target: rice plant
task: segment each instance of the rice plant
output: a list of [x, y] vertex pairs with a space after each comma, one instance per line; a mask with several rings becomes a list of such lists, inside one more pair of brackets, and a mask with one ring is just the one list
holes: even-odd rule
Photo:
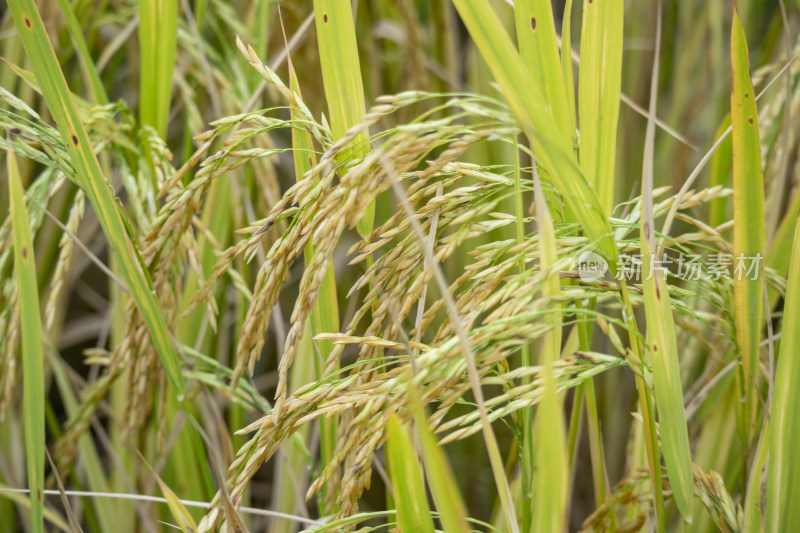
[[796, 119], [800, 102], [800, 2], [624, 0], [275, 0], [7, 1], [0, 4], [0, 209], [0, 532], [253, 531], [549, 532], [588, 531], [790, 532], [800, 528], [800, 418], [794, 386], [800, 379], [800, 189]]

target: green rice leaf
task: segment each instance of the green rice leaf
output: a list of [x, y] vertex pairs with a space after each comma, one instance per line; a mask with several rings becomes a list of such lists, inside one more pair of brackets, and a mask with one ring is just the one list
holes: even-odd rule
[[[317, 35], [326, 98], [328, 105], [330, 125], [335, 141], [344, 137], [348, 129], [359, 123], [366, 111], [364, 93], [351, 2], [347, 0], [315, 0], [314, 4]], [[358, 229], [362, 236], [368, 235], [372, 230], [374, 217], [374, 203], [369, 206], [358, 224]], [[364, 155], [369, 148], [366, 133], [361, 133], [353, 141], [354, 156], [359, 157]]]
[[764, 482], [767, 462], [769, 455], [771, 435], [770, 422], [767, 421], [762, 431], [755, 453], [755, 458], [750, 469], [745, 495], [743, 532], [748, 533], [758, 533], [764, 531], [764, 511], [762, 504], [769, 495]]
[[454, 477], [447, 458], [430, 427], [423, 408], [419, 403], [416, 397], [412, 397], [412, 406], [421, 447], [425, 471], [436, 508], [439, 513], [444, 530], [449, 533], [466, 533], [470, 530], [465, 519], [467, 512], [458, 486]]
[[[653, 385], [659, 421], [662, 451], [675, 501], [684, 519], [691, 522], [692, 514], [692, 482], [691, 459], [678, 356], [677, 342], [670, 298], [666, 281], [661, 273], [655, 272], [644, 284], [644, 296], [648, 346], [652, 358], [653, 374]], [[645, 243], [649, 228], [643, 227], [643, 268], [643, 274], [658, 268], [653, 262], [654, 249]]]
[[178, 0], [140, 0], [139, 5], [140, 20], [139, 24], [140, 60], [140, 123], [153, 127], [163, 139], [166, 135], [170, 108], [172, 79], [177, 41]]
[[[761, 150], [757, 111], [752, 82], [750, 77], [747, 44], [738, 12], [734, 11], [731, 41], [731, 56], [733, 72], [733, 87], [731, 95], [731, 110], [734, 198], [734, 230], [733, 239], [734, 265], [738, 260], [746, 263], [753, 258], [763, 258], [765, 241], [764, 192], [761, 159]], [[739, 425], [745, 444], [749, 443], [752, 437], [758, 398], [757, 383], [760, 336], [764, 313], [763, 281], [759, 272], [755, 275], [734, 272], [733, 280], [734, 292], [734, 313], [737, 345], [741, 359], [740, 380], [740, 389], [745, 399]]]
[[15, 153], [11, 149], [7, 153], [7, 165], [11, 216], [14, 247], [14, 267], [19, 297], [18, 306], [20, 319], [23, 372], [23, 405], [25, 448], [31, 509], [31, 528], [36, 533], [43, 531], [43, 505], [45, 446], [45, 408], [46, 396], [44, 378], [42, 336], [38, 288], [36, 276], [36, 264], [25, 199]]
[[600, 208], [608, 216], [613, 210], [617, 128], [621, 86], [622, 44], [624, 0], [606, 0], [600, 1], [584, 0], [579, 77], [580, 157], [580, 164], [592, 186], [597, 192]]
[[557, 392], [551, 363], [546, 363], [544, 373], [544, 391], [537, 413], [534, 431], [535, 460], [536, 468], [531, 531], [542, 533], [566, 531], [568, 501], [569, 475], [564, 421], [562, 413], [562, 403]]
[[779, 356], [775, 375], [774, 394], [770, 411], [770, 430], [766, 504], [766, 532], [792, 531], [800, 522], [800, 493], [797, 489], [800, 482], [800, 458], [797, 453], [797, 444], [800, 440], [800, 411], [797, 407], [797, 385], [800, 381], [800, 359], [797, 355], [800, 344], [800, 218], [797, 218], [786, 294]]
[[564, 83], [559, 83], [562, 77], [562, 71], [551, 4], [550, 0], [515, 0], [514, 8], [518, 42], [521, 58], [529, 70], [540, 91], [544, 96], [559, 129], [571, 138], [572, 129], [567, 94]]
[[570, 117], [570, 132], [573, 137], [573, 144], [577, 146], [577, 140], [575, 137], [577, 125], [576, 119], [575, 98], [575, 91], [572, 58], [571, 35], [571, 19], [573, 0], [567, 0], [564, 9], [564, 13], [562, 21], [561, 63]]
[[[560, 356], [562, 333], [562, 317], [559, 310], [547, 317], [551, 327], [542, 339], [540, 364], [545, 367], [544, 376], [545, 385], [542, 400], [537, 411], [533, 434], [534, 444], [535, 483], [532, 507], [532, 532], [557, 532], [566, 530], [568, 500], [569, 474], [562, 400], [556, 389], [552, 366]], [[537, 174], [534, 178], [534, 189], [541, 254], [540, 269], [544, 272], [549, 272], [542, 288], [542, 296], [557, 299], [561, 294], [559, 274], [553, 267], [557, 259], [557, 252], [554, 226]]]
[[388, 419], [387, 428], [387, 462], [394, 492], [394, 498], [397, 509], [399, 526], [401, 531], [425, 533], [433, 533], [434, 529], [426, 494], [421, 468], [408, 435], [396, 415], [392, 414]]

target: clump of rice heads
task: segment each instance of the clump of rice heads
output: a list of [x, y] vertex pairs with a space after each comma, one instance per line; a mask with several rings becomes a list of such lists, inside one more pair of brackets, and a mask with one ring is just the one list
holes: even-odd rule
[[800, 528], [797, 383], [800, 318], [800, 248], [797, 115], [800, 111], [800, 12], [796, 3], [587, 0], [309, 1], [37, 2], [14, 0], [0, 16], [0, 192], [0, 531], [344, 531], [461, 532], [672, 531], [793, 531]]

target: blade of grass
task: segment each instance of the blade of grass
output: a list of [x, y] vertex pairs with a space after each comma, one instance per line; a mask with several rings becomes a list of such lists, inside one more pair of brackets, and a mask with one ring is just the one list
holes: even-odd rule
[[[757, 533], [765, 531], [782, 531], [786, 529], [765, 530], [764, 515], [765, 510], [763, 504], [770, 495], [769, 490], [769, 480], [770, 472], [767, 466], [767, 462], [770, 457], [772, 432], [770, 427], [773, 422], [767, 420], [762, 431], [755, 453], [755, 458], [752, 464], [745, 492], [743, 531], [747, 533]], [[768, 506], [767, 511], [772, 510], [772, 506]], [[775, 405], [773, 397], [773, 405]]]
[[783, 316], [782, 335], [775, 377], [774, 394], [770, 412], [769, 456], [766, 497], [766, 531], [774, 532], [791, 530], [800, 524], [800, 492], [796, 488], [800, 482], [800, 459], [797, 454], [797, 444], [800, 437], [800, 412], [797, 408], [797, 384], [800, 379], [800, 359], [797, 354], [800, 343], [800, 217], [796, 224]]
[[34, 533], [43, 532], [43, 505], [45, 446], [45, 405], [46, 399], [39, 299], [33, 243], [20, 175], [14, 150], [8, 150], [7, 155], [7, 165], [10, 207], [14, 247], [14, 268], [18, 290], [18, 304], [21, 333], [21, 354], [23, 365], [23, 401], [25, 449], [31, 509], [31, 528]]
[[423, 533], [433, 533], [434, 527], [428, 504], [425, 487], [419, 462], [409, 437], [396, 415], [392, 414], [388, 418], [386, 454], [389, 472], [394, 490], [394, 499], [397, 510], [398, 523], [401, 531], [411, 531]]
[[140, 24], [138, 29], [140, 48], [140, 103], [139, 108], [141, 124], [153, 127], [161, 138], [165, 138], [171, 98], [171, 88], [177, 41], [178, 0], [140, 0], [139, 5]]
[[576, 129], [577, 127], [576, 114], [574, 78], [572, 59], [571, 32], [572, 9], [573, 1], [567, 0], [564, 9], [562, 21], [561, 48], [561, 66], [562, 68], [570, 119], [570, 131], [574, 146], [577, 146]]
[[[348, 129], [359, 123], [366, 110], [364, 92], [351, 3], [347, 0], [314, 0], [314, 13], [325, 94], [328, 105], [330, 123], [334, 141], [344, 137]], [[325, 274], [317, 304], [312, 311], [312, 329], [314, 333], [339, 331], [338, 305], [334, 273], [331, 267]], [[337, 423], [334, 417], [320, 421], [322, 456], [323, 463], [332, 458], [336, 444]], [[372, 231], [374, 216], [374, 203], [370, 203], [356, 227], [362, 236], [368, 236]], [[369, 148], [367, 135], [363, 133], [354, 138], [350, 154], [340, 156], [346, 158], [363, 156]], [[310, 135], [301, 135], [297, 138], [312, 159], [301, 162], [298, 172], [313, 161], [313, 147]], [[329, 341], [322, 341], [318, 345], [324, 360], [333, 348]], [[313, 250], [308, 249], [306, 257], [307, 261], [313, 259]], [[322, 372], [321, 364], [316, 371]]]
[[661, 0], [657, 4], [657, 24], [654, 60], [652, 70], [649, 113], [646, 131], [643, 164], [642, 194], [641, 248], [643, 259], [643, 284], [648, 346], [651, 357], [653, 372], [653, 386], [659, 417], [662, 452], [674, 498], [679, 511], [687, 522], [692, 522], [692, 505], [693, 483], [688, 435], [674, 321], [665, 272], [657, 266], [653, 203], [655, 127], [661, 36]]
[[557, 392], [551, 363], [546, 363], [544, 371], [544, 392], [538, 408], [535, 429], [536, 478], [533, 499], [533, 520], [531, 531], [541, 533], [566, 531], [567, 520], [568, 486], [569, 482], [567, 464], [566, 443], [562, 410], [562, 403]]
[[[567, 62], [565, 68], [561, 63], [550, 1], [532, 0], [517, 0], [514, 4], [517, 26], [517, 36], [523, 61], [528, 65], [535, 81], [539, 84], [539, 89], [546, 98], [557, 124], [572, 137], [575, 127], [574, 85], [569, 42], [561, 53]], [[534, 497], [533, 531], [563, 530], [563, 516], [565, 512], [558, 501], [559, 491], [566, 486], [566, 481], [560, 477], [561, 458], [552, 455], [557, 451], [550, 446], [536, 453], [537, 472], [549, 468], [556, 482], [552, 492], [548, 492], [547, 497], [542, 497], [541, 476], [537, 477], [539, 489]], [[596, 503], [599, 507], [605, 500], [605, 477], [603, 473], [602, 449], [593, 380], [588, 380], [584, 385], [588, 391], [586, 397], [589, 415], [590, 442]], [[539, 201], [540, 190], [536, 193], [536, 201], [543, 254], [541, 268], [546, 268], [555, 261], [555, 251], [553, 223], [544, 200]], [[554, 339], [550, 337], [557, 331], [557, 344], [560, 344], [560, 317], [556, 317], [553, 331], [546, 335], [541, 350], [546, 359], [542, 364], [558, 359], [558, 348], [553, 346]], [[554, 296], [559, 293], [557, 276], [545, 285], [545, 296]], [[568, 5], [565, 9], [565, 39], [570, 39]], [[557, 413], [547, 413], [551, 423]], [[564, 85], [558, 83], [560, 75], [564, 77]], [[537, 427], [541, 427], [538, 421], [541, 415], [537, 415]], [[542, 188], [535, 184], [534, 191]]]
[[[608, 482], [605, 477], [602, 441], [594, 383], [594, 379], [589, 379], [576, 390], [576, 399], [584, 399], [586, 404], [587, 418], [592, 466], [592, 474], [596, 506], [600, 506], [605, 502]], [[562, 21], [561, 52], [561, 64], [569, 113], [569, 126], [576, 155], [578, 146], [575, 101], [575, 91], [572, 61], [571, 32], [571, 22], [572, 0], [568, 0], [564, 8], [564, 15]], [[580, 324], [582, 349], [589, 350], [591, 342], [591, 321], [587, 318], [579, 318]], [[570, 426], [570, 435], [574, 437], [573, 431], [577, 429], [577, 418]], [[567, 457], [572, 457], [571, 452]]]
[[584, 231], [598, 246], [598, 250], [609, 262], [612, 271], [616, 270], [617, 248], [610, 236], [610, 227], [608, 221], [603, 215], [598, 198], [581, 170], [574, 161], [571, 137], [554, 126], [554, 119], [537, 87], [495, 13], [486, 1], [453, 0], [461, 18], [490, 68], [504, 96], [529, 137], [538, 159], [571, 211], [576, 214]]
[[546, 102], [560, 131], [572, 139], [570, 113], [565, 84], [557, 82], [561, 79], [562, 71], [551, 4], [550, 0], [515, 0], [514, 7], [517, 36], [521, 58], [531, 74]]
[[621, 88], [623, 21], [624, 6], [622, 0], [608, 0], [600, 1], [584, 0], [579, 75], [580, 162], [587, 178], [597, 192], [600, 207], [606, 215], [610, 214], [614, 204], [614, 191], [617, 127]]
[[123, 217], [118, 208], [112, 187], [103, 175], [71, 95], [38, 11], [33, 0], [17, 0], [9, 3], [15, 23], [35, 72], [46, 102], [54, 118], [76, 172], [78, 184], [85, 192], [93, 207], [139, 311], [147, 324], [151, 339], [158, 352], [169, 379], [180, 399], [183, 395], [185, 387], [179, 358], [172, 344], [161, 309], [152, 291], [152, 284], [146, 269], [143, 265], [135, 243], [129, 234]]
[[[763, 249], [765, 238], [764, 196], [758, 116], [752, 83], [750, 76], [747, 43], [738, 13], [734, 8], [731, 39], [731, 57], [733, 74], [731, 100], [734, 201], [734, 227], [733, 242], [734, 260], [749, 258], [763, 258]], [[733, 276], [734, 296], [734, 312], [736, 339], [741, 360], [740, 376], [740, 389], [744, 399], [739, 423], [740, 435], [747, 447], [752, 439], [758, 398], [757, 381], [760, 335], [764, 310], [763, 282], [759, 276], [748, 276], [739, 274]]]
[[[517, 34], [522, 59], [528, 67], [541, 92], [544, 96], [557, 124], [568, 136], [568, 141], [572, 144], [575, 129], [574, 88], [572, 69], [569, 25], [570, 21], [568, 10], [572, 5], [565, 6], [565, 26], [564, 30], [567, 41], [562, 53], [565, 64], [560, 63], [557, 38], [554, 26], [550, 2], [537, 0], [516, 0], [515, 7]], [[606, 485], [603, 466], [601, 437], [593, 383], [591, 380], [582, 385], [587, 389], [586, 399], [588, 408], [591, 450], [596, 503], [599, 507], [605, 500]], [[613, 188], [613, 175], [614, 153], [605, 158], [610, 160]], [[526, 449], [523, 454], [523, 468], [530, 457], [530, 452]], [[618, 110], [619, 87], [617, 87], [617, 107], [612, 111], [616, 114]], [[560, 80], [563, 75], [564, 84], [556, 83], [551, 80]], [[538, 523], [538, 528], [545, 527], [544, 523]], [[621, 37], [618, 52], [621, 56]], [[596, 110], [592, 110], [595, 115], [600, 115]], [[621, 76], [617, 73], [618, 83]], [[594, 64], [589, 60], [589, 67]]]
[[[359, 123], [366, 110], [364, 92], [351, 2], [347, 0], [314, 0], [314, 12], [323, 82], [329, 113], [329, 119], [334, 142], [345, 136], [348, 129]], [[312, 311], [312, 327], [315, 334], [319, 332], [333, 332], [339, 330], [338, 303], [334, 273], [331, 267], [326, 273], [317, 304]], [[337, 422], [335, 418], [320, 420], [320, 426], [323, 464], [332, 458], [336, 444]], [[342, 160], [362, 157], [369, 148], [367, 134], [362, 132], [353, 141], [352, 147], [341, 156]], [[374, 217], [374, 203], [370, 203], [357, 225], [358, 232], [365, 238], [372, 232]], [[324, 361], [334, 346], [328, 341], [323, 341], [318, 346]], [[307, 145], [308, 155], [313, 155], [313, 146], [309, 137], [297, 140]], [[323, 372], [321, 364], [316, 370]], [[311, 260], [313, 254], [305, 258]], [[304, 161], [301, 168], [306, 168]], [[334, 501], [328, 496], [327, 501]]]
[[[366, 111], [363, 85], [360, 66], [352, 8], [350, 0], [314, 0], [315, 17], [319, 51], [324, 87], [330, 115], [329, 120], [335, 142], [343, 137], [348, 129], [359, 123]], [[369, 235], [372, 231], [374, 216], [374, 203], [370, 203], [358, 224], [358, 231], [363, 236]], [[353, 151], [348, 158], [364, 156], [369, 147], [366, 133], [361, 133], [353, 141]]]
[[[552, 365], [560, 357], [562, 330], [561, 306], [557, 304], [547, 318], [550, 328], [542, 339], [540, 364], [545, 367], [544, 374], [545, 387], [542, 399], [537, 411], [534, 433], [535, 450], [534, 454], [536, 478], [532, 513], [533, 521], [531, 532], [559, 532], [567, 530], [568, 463], [562, 400], [556, 389]], [[540, 239], [540, 269], [544, 272], [550, 271], [557, 258], [557, 254], [554, 227], [534, 163], [534, 190], [538, 230]], [[542, 286], [542, 296], [556, 300], [561, 293], [559, 271], [551, 270]]]
[[451, 533], [466, 533], [470, 530], [465, 519], [467, 515], [465, 506], [445, 453], [443, 451], [429, 425], [424, 409], [419, 403], [413, 389], [410, 398], [420, 442], [425, 470], [433, 499], [441, 520], [444, 531]]

